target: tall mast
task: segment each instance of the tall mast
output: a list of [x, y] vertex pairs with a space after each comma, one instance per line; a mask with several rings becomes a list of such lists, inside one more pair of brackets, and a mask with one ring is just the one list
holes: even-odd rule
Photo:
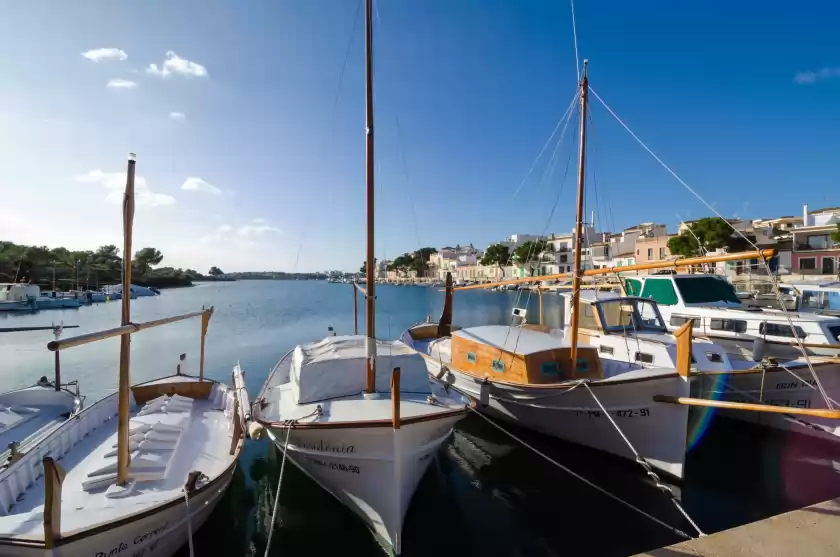
[[366, 202], [367, 224], [366, 251], [366, 308], [365, 315], [366, 337], [365, 342], [367, 359], [366, 372], [366, 393], [375, 393], [375, 360], [376, 352], [375, 329], [375, 285], [374, 262], [374, 132], [373, 103], [372, 44], [372, 0], [366, 0], [365, 38], [366, 106]]
[[[129, 440], [130, 374], [130, 333], [125, 333], [120, 338], [120, 353], [118, 407], [117, 484], [121, 486], [127, 483], [128, 479], [129, 453]], [[121, 326], [130, 324], [131, 276], [131, 261], [134, 207], [135, 156], [132, 152], [128, 157], [127, 180], [124, 197], [123, 210], [124, 239], [123, 252], [122, 309]]]
[[573, 289], [571, 300], [571, 332], [570, 336], [571, 352], [571, 369], [573, 373], [577, 370], [578, 335], [579, 321], [579, 303], [582, 271], [581, 266], [581, 254], [583, 246], [583, 220], [584, 198], [585, 159], [586, 149], [586, 114], [588, 95], [587, 60], [584, 60], [582, 79], [580, 85], [580, 131], [579, 164], [575, 242]]

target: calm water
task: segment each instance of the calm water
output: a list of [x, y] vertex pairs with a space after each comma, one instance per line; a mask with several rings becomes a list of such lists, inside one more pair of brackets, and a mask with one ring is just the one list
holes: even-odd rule
[[[681, 540], [678, 536], [609, 500], [522, 447], [474, 415], [463, 420], [422, 481], [408, 514], [404, 532], [404, 555], [546, 555], [627, 555]], [[840, 495], [840, 446], [816, 442], [802, 436], [771, 432], [737, 422], [712, 417], [710, 429], [698, 434], [687, 460], [687, 480], [677, 488], [688, 511], [708, 533]], [[209, 377], [229, 381], [232, 367], [238, 360], [247, 371], [248, 389], [254, 398], [273, 363], [297, 344], [322, 338], [330, 325], [340, 334], [354, 332], [351, 286], [305, 281], [245, 281], [166, 291], [159, 297], [138, 299], [131, 304], [133, 321], [143, 321], [215, 306], [207, 338], [206, 370]], [[271, 555], [383, 555], [365, 527], [348, 511], [290, 465], [286, 468]], [[248, 442], [230, 491], [195, 539], [197, 555], [263, 555], [279, 471], [279, 455], [268, 442]], [[517, 433], [566, 466], [685, 532], [691, 531], [667, 499], [645, 480], [638, 466], [517, 429]], [[186, 352], [191, 371], [197, 372], [200, 322], [193, 320], [137, 333], [132, 340], [132, 381], [140, 381], [173, 372], [180, 354]], [[45, 345], [53, 336], [47, 332], [0, 334], [0, 385], [3, 391], [33, 383], [42, 375], [53, 377], [53, 360]], [[378, 287], [377, 334], [384, 338], [396, 338], [408, 325], [440, 314], [443, 294], [428, 287]], [[62, 352], [62, 380], [79, 379], [89, 403], [117, 389], [118, 339], [114, 339]], [[0, 315], [0, 326], [49, 325], [61, 321], [81, 327], [66, 331], [65, 337], [119, 325], [120, 305], [109, 303], [85, 308], [18, 316]], [[507, 322], [517, 293], [464, 292], [455, 297], [454, 321], [461, 326]], [[559, 296], [544, 295], [545, 321], [555, 324], [559, 317]], [[533, 295], [528, 306], [533, 321], [538, 317], [537, 297]], [[517, 303], [525, 307], [527, 293]]]

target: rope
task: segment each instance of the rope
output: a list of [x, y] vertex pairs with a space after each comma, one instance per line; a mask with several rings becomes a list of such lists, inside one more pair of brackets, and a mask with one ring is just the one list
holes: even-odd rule
[[188, 491], [184, 488], [184, 493], [186, 512], [186, 519], [188, 534], [188, 541], [189, 553], [190, 557], [194, 557], [194, 553], [193, 538], [189, 505], [189, 496]]
[[706, 535], [702, 531], [684, 509], [673, 493], [670, 487], [662, 483], [660, 478], [656, 472], [654, 472], [650, 464], [641, 456], [589, 386], [587, 381], [584, 385], [600, 408], [634, 455], [636, 460], [644, 469], [646, 473], [652, 480], [657, 488], [669, 497], [674, 505], [697, 532], [701, 538]]
[[571, 8], [571, 15], [573, 32], [574, 44], [575, 58], [577, 79], [578, 83], [581, 81], [580, 68], [580, 61], [578, 51], [578, 45], [576, 27], [574, 8], [574, 0], [570, 0]]
[[[287, 450], [291, 431], [293, 425], [296, 420], [291, 420], [284, 423], [287, 432], [284, 444], [283, 454], [277, 488], [276, 491], [274, 504], [272, 512], [271, 523], [269, 529], [264, 556], [268, 557], [269, 555], [277, 512], [279, 505], [280, 493], [284, 472], [287, 454]], [[269, 435], [274, 442], [274, 437], [269, 430], [267, 430]]]
[[561, 464], [536, 448], [502, 427], [492, 420], [475, 409], [469, 408], [476, 414], [496, 428], [549, 462], [605, 496], [634, 511], [665, 528], [688, 540], [692, 539], [691, 536], [657, 518], [643, 510], [624, 500], [606, 490]]
[[[706, 207], [729, 226], [740, 237], [757, 251], [762, 251], [758, 246], [739, 230], [737, 229], [712, 206], [708, 203], [693, 189], [683, 180], [638, 137], [605, 102], [594, 90], [590, 89], [594, 96], [619, 123], [655, 160]], [[771, 281], [778, 301], [799, 347], [805, 359], [811, 373], [828, 409], [834, 408], [825, 390], [814, 369], [808, 354], [799, 335], [795, 334], [795, 327], [788, 311], [783, 302], [778, 285], [778, 277], [773, 274], [764, 258], [760, 258]]]

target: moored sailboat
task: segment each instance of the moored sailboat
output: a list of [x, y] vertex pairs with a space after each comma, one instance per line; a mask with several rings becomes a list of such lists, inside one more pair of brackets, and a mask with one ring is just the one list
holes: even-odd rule
[[353, 285], [365, 298], [365, 336], [330, 336], [322, 341], [298, 346], [281, 358], [267, 380], [253, 406], [252, 420], [266, 429], [273, 442], [296, 466], [355, 513], [371, 530], [387, 551], [400, 555], [403, 522], [414, 491], [437, 450], [451, 433], [456, 422], [466, 414], [469, 400], [457, 393], [449, 392], [440, 384], [431, 382], [422, 358], [400, 341], [383, 342], [375, 338], [374, 177], [374, 150], [372, 48], [372, 0], [365, 1], [366, 69], [366, 288]]
[[[12, 556], [61, 555], [67, 557], [85, 557], [124, 553], [170, 556], [182, 546], [210, 515], [231, 481], [243, 441], [234, 389], [204, 377], [204, 339], [213, 309], [142, 323], [130, 322], [130, 298], [124, 298], [121, 327], [51, 342], [47, 347], [58, 355], [59, 351], [120, 336], [119, 391], [91, 405], [47, 434], [0, 474], [0, 554]], [[201, 351], [199, 376], [184, 374], [185, 354], [181, 355], [176, 375], [130, 385], [130, 335], [138, 331], [201, 316]], [[124, 205], [125, 253], [131, 253], [135, 160], [130, 157]], [[131, 282], [131, 262], [125, 257], [123, 273], [125, 286]]]

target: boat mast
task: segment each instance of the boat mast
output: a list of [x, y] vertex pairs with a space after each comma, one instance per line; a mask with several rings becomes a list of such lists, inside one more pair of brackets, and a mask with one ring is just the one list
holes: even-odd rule
[[375, 393], [375, 361], [376, 351], [375, 328], [375, 285], [374, 262], [374, 137], [373, 104], [372, 49], [372, 0], [365, 0], [365, 7], [366, 12], [365, 27], [366, 118], [366, 205], [367, 221], [366, 254], [366, 280], [365, 317], [366, 337], [365, 342], [367, 359], [366, 372], [366, 393]]
[[[128, 468], [130, 460], [129, 452], [128, 433], [130, 398], [130, 334], [126, 333], [120, 336], [120, 357], [118, 403], [117, 485], [125, 485], [128, 480]], [[125, 326], [130, 323], [131, 277], [132, 229], [133, 231], [134, 200], [135, 155], [131, 152], [128, 158], [127, 179], [123, 205], [124, 243], [123, 247], [122, 296], [122, 312], [121, 325]]]
[[575, 241], [575, 247], [573, 285], [573, 290], [571, 300], [571, 332], [570, 336], [571, 352], [571, 369], [573, 373], [577, 370], [577, 351], [579, 320], [579, 303], [582, 273], [581, 262], [581, 255], [583, 244], [583, 222], [584, 196], [585, 160], [586, 148], [586, 114], [588, 95], [587, 60], [584, 59], [582, 79], [580, 85], [580, 132], [579, 163]]

